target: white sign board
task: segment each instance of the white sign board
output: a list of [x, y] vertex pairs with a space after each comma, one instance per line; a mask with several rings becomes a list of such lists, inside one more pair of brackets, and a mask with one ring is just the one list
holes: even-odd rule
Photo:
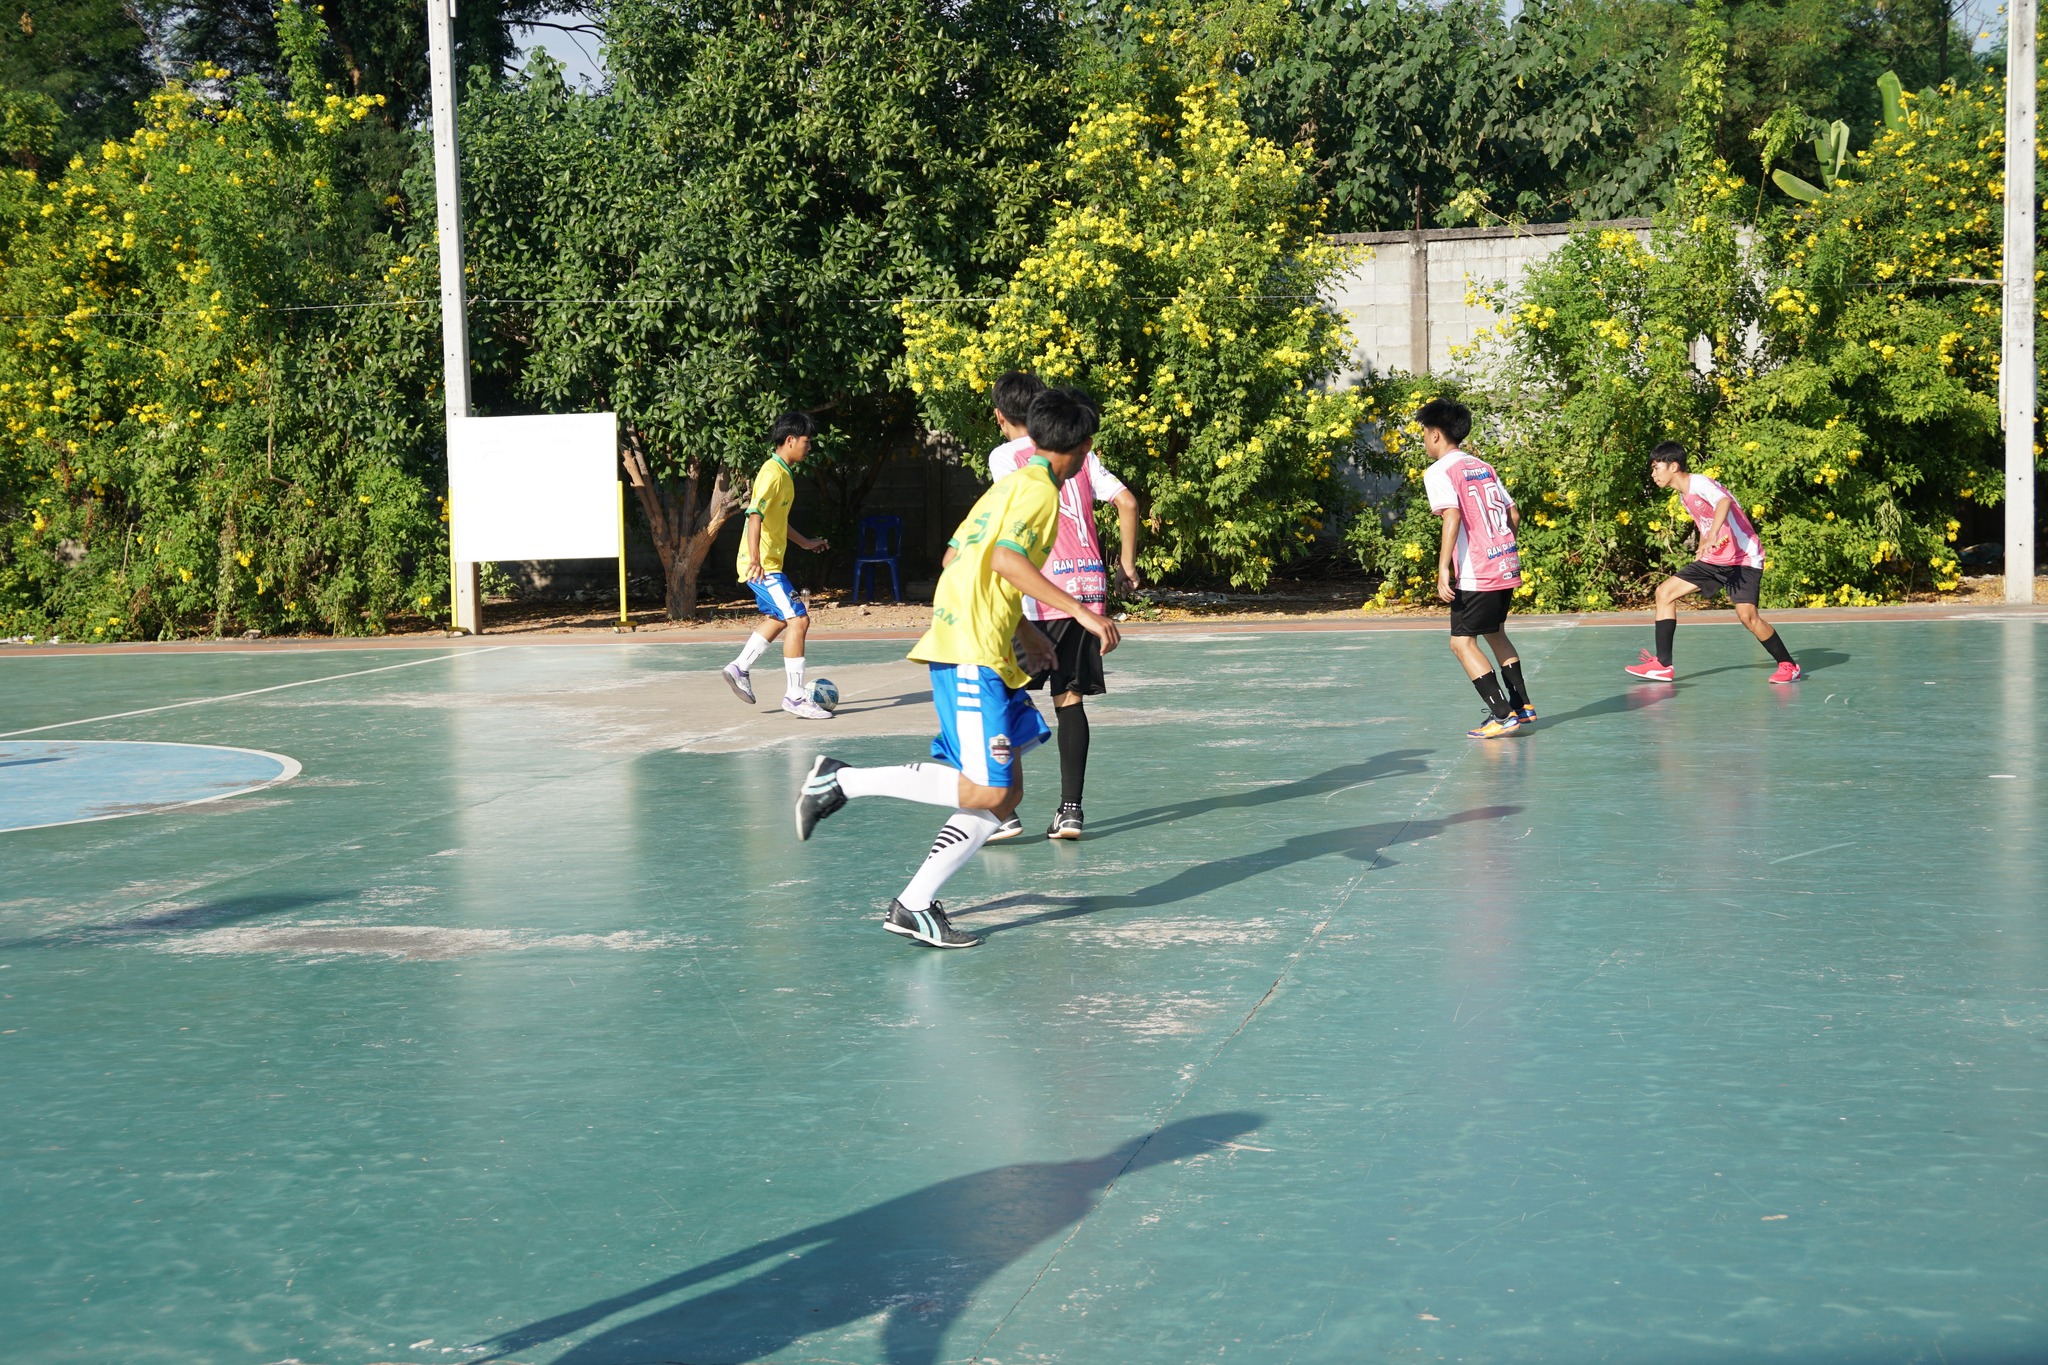
[[448, 451], [452, 556], [457, 563], [537, 559], [611, 558], [620, 555], [617, 415], [609, 413], [449, 419]]

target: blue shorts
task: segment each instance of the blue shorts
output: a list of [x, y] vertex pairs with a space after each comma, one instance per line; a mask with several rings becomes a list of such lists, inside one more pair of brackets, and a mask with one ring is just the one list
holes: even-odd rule
[[807, 608], [786, 574], [779, 572], [766, 573], [760, 581], [748, 581], [762, 615], [781, 621], [807, 615]]
[[933, 759], [959, 770], [969, 781], [985, 787], [1008, 788], [1021, 781], [1021, 757], [1051, 737], [1051, 731], [1027, 692], [1010, 688], [993, 668], [979, 665], [933, 663], [928, 666], [941, 730], [930, 746]]

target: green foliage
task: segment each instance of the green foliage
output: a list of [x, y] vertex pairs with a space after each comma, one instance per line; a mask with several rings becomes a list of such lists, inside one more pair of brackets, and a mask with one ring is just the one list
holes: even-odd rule
[[[8, 315], [0, 336], [0, 630], [52, 630], [88, 640], [303, 626], [355, 632], [439, 599], [447, 568], [436, 547], [439, 517], [427, 435], [433, 403], [420, 380], [437, 328], [433, 312], [410, 305], [373, 269], [380, 247], [347, 218], [334, 180], [342, 131], [374, 113], [375, 100], [328, 95], [302, 65], [294, 99], [279, 100], [247, 80], [213, 98], [176, 84], [153, 96], [133, 137], [106, 143], [48, 185], [23, 170], [0, 178], [0, 312]], [[294, 311], [341, 302], [367, 306], [340, 313]]]
[[731, 473], [752, 474], [773, 416], [792, 405], [817, 412], [830, 427], [819, 460], [868, 460], [915, 440], [914, 413], [888, 377], [903, 340], [892, 307], [902, 296], [956, 297], [986, 292], [1023, 254], [1048, 186], [1064, 110], [1060, 23], [1050, 10], [1009, 0], [958, 6], [930, 0], [885, 0], [839, 5], [619, 2], [609, 16], [614, 89], [594, 95], [572, 92], [550, 71], [505, 90], [474, 87], [465, 106], [471, 245], [480, 300], [480, 357], [509, 402], [618, 410], [653, 482], [643, 501], [669, 573], [670, 612], [688, 613], [703, 552], [738, 500]]
[[1654, 143], [1647, 158], [1631, 157], [1638, 90], [1657, 55], [1644, 47], [1602, 53], [1585, 51], [1562, 3], [1532, 0], [1508, 22], [1498, 0], [1363, 0], [1302, 0], [1286, 44], [1250, 76], [1245, 97], [1258, 131], [1283, 144], [1299, 139], [1311, 146], [1332, 206], [1332, 226], [1345, 231], [1450, 225], [1479, 214], [1531, 222], [1632, 211], [1668, 172], [1668, 152]]
[[[57, 4], [24, 0], [17, 16], [12, 8], [0, 26], [0, 102], [11, 130], [23, 115], [48, 131], [24, 160], [24, 146], [9, 145], [6, 149], [18, 163], [48, 174], [61, 169], [73, 156], [109, 137], [125, 137], [137, 124], [136, 105], [154, 90], [158, 80], [146, 57], [147, 38], [136, 17], [136, 7], [119, 0], [58, 0]], [[21, 96], [43, 96], [49, 103], [28, 108], [18, 103]], [[49, 105], [58, 115], [53, 125], [48, 122]]]
[[[1238, 586], [1262, 588], [1278, 562], [1301, 552], [1345, 499], [1331, 476], [1332, 459], [1350, 448], [1365, 411], [1358, 395], [1322, 387], [1344, 363], [1345, 329], [1319, 295], [1351, 258], [1319, 237], [1322, 215], [1304, 155], [1251, 135], [1229, 82], [1210, 80], [1179, 92], [1169, 116], [1140, 101], [1091, 106], [1077, 123], [1064, 151], [1065, 195], [1045, 236], [991, 306], [910, 300], [902, 311], [908, 351], [902, 370], [936, 424], [980, 449], [993, 438], [987, 390], [997, 374], [1012, 367], [1033, 370], [1049, 384], [1078, 384], [1101, 402], [1103, 459], [1136, 491], [1149, 517], [1142, 561], [1153, 576], [1194, 568], [1222, 573]], [[1168, 51], [1177, 45], [1169, 28], [1154, 41]]]
[[[1740, 182], [1720, 171], [1704, 179], [1693, 216], [1661, 226], [1647, 248], [1629, 232], [1584, 232], [1531, 272], [1468, 376], [1465, 398], [1480, 413], [1474, 451], [1496, 462], [1523, 509], [1524, 601], [1539, 609], [1576, 609], [1640, 598], [1659, 576], [1688, 559], [1691, 524], [1669, 496], [1648, 489], [1643, 461], [1654, 442], [1676, 438], [1744, 501], [1765, 540], [1767, 604], [1863, 603], [1957, 585], [1958, 504], [1999, 501], [1997, 383], [1999, 308], [1995, 289], [1950, 282], [1998, 274], [2003, 118], [1995, 85], [1904, 102], [1902, 131], [1881, 130], [1826, 193], [1765, 230], [1750, 250], [1740, 245]], [[1420, 599], [1425, 586], [1411, 567], [1432, 523], [1418, 485], [1352, 538], [1361, 559], [1390, 574], [1383, 600]], [[1396, 415], [1413, 411], [1413, 385], [1377, 395]], [[1396, 456], [1407, 454], [1398, 425], [1387, 439]]]
[[63, 123], [63, 112], [49, 96], [39, 91], [20, 91], [0, 89], [0, 155], [17, 167], [33, 171], [51, 156]]
[[[378, 116], [389, 127], [402, 129], [426, 113], [429, 82], [424, 0], [324, 0], [311, 10], [323, 37], [316, 60], [320, 78], [345, 94], [385, 96]], [[270, 0], [174, 0], [159, 9], [168, 58], [181, 67], [204, 62], [261, 78], [274, 93], [283, 94], [290, 80], [291, 58], [281, 37], [280, 8]], [[484, 69], [494, 80], [503, 74], [518, 50], [511, 28], [548, 16], [569, 17], [590, 8], [573, 0], [460, 0], [451, 19], [457, 70]]]

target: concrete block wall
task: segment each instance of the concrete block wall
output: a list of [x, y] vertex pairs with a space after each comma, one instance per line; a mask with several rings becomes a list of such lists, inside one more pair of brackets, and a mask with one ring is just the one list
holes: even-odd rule
[[[1374, 256], [1338, 281], [1329, 301], [1350, 320], [1356, 349], [1354, 366], [1341, 378], [1345, 383], [1365, 373], [1427, 372], [1445, 369], [1452, 361], [1451, 347], [1470, 344], [1480, 328], [1492, 325], [1499, 317], [1486, 305], [1466, 302], [1472, 283], [1501, 285], [1512, 295], [1527, 267], [1563, 246], [1575, 224], [1541, 224], [1504, 227], [1336, 235], [1334, 242], [1372, 247]], [[1649, 219], [1624, 219], [1581, 226], [1633, 230], [1647, 243], [1651, 224]]]

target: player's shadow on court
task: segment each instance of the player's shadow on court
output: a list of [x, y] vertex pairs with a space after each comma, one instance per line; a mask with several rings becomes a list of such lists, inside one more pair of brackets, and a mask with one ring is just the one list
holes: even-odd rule
[[1153, 825], [1187, 819], [1223, 810], [1241, 810], [1319, 795], [1327, 795], [1374, 780], [1419, 774], [1428, 771], [1422, 758], [1434, 751], [1427, 749], [1403, 749], [1384, 752], [1357, 763], [1342, 765], [1304, 779], [1230, 794], [1192, 799], [1114, 816], [1089, 827], [1092, 835], [1125, 833]]
[[837, 715], [850, 715], [926, 705], [931, 702], [933, 693], [928, 689], [890, 696], [843, 701], [837, 709]]
[[983, 1286], [1008, 1266], [1088, 1216], [1114, 1182], [1142, 1168], [1218, 1152], [1263, 1123], [1260, 1113], [1223, 1112], [1182, 1120], [1095, 1157], [998, 1167], [942, 1181], [844, 1217], [768, 1240], [615, 1297], [502, 1333], [482, 1345], [491, 1361], [570, 1335], [683, 1291], [750, 1271], [746, 1278], [655, 1310], [591, 1336], [555, 1360], [554, 1365], [650, 1365], [654, 1362], [741, 1362], [771, 1355], [810, 1335], [883, 1314], [884, 1359], [892, 1365], [928, 1365], [937, 1359], [947, 1333]]
[[[994, 925], [975, 927], [977, 933], [990, 935], [1053, 921], [1117, 910], [1141, 909], [1174, 904], [1296, 864], [1335, 854], [1363, 863], [1381, 862], [1386, 847], [1428, 839], [1459, 823], [1504, 819], [1523, 810], [1518, 804], [1478, 807], [1437, 819], [1412, 819], [1328, 830], [1293, 838], [1276, 847], [1195, 865], [1153, 885], [1122, 895], [1048, 898], [1067, 902], [1059, 908]], [[995, 909], [1020, 896], [973, 907], [977, 911]], [[1385, 859], [1383, 865], [1394, 866], [1393, 860]]]
[[221, 898], [192, 905], [177, 906], [92, 928], [88, 933], [95, 938], [164, 934], [207, 929], [354, 898], [354, 892], [311, 892], [303, 893], [273, 893]]

